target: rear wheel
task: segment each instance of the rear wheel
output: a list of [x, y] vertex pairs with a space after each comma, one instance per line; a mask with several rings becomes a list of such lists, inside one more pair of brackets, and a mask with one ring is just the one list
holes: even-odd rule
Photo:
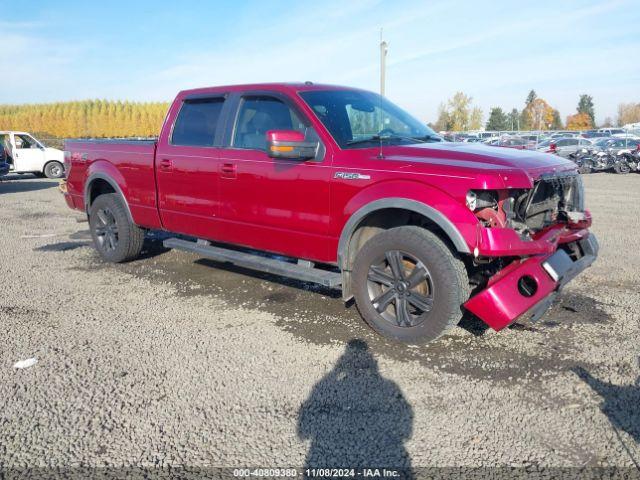
[[618, 174], [626, 174], [630, 173], [631, 169], [626, 161], [619, 161], [615, 163], [614, 167], [614, 171]]
[[44, 170], [44, 175], [48, 178], [53, 179], [62, 178], [64, 175], [64, 169], [63, 165], [59, 162], [55, 161], [51, 161], [46, 164]]
[[89, 214], [90, 231], [96, 248], [103, 259], [110, 262], [119, 263], [135, 259], [141, 253], [145, 232], [130, 221], [124, 202], [118, 194], [111, 193], [98, 196], [91, 206]]
[[462, 316], [461, 305], [469, 296], [469, 284], [465, 266], [434, 233], [419, 227], [407, 226], [387, 230], [370, 239], [357, 254], [353, 269], [353, 291], [358, 309], [365, 321], [377, 332], [387, 337], [407, 343], [418, 343], [434, 340], [458, 323]]

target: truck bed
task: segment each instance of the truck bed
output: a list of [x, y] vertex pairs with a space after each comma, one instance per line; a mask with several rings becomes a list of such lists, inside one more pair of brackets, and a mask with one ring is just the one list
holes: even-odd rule
[[67, 188], [72, 200], [73, 208], [84, 210], [85, 200], [84, 188], [93, 177], [104, 175], [113, 181], [127, 200], [131, 216], [138, 225], [150, 228], [160, 228], [160, 221], [157, 208], [154, 168], [154, 160], [157, 140], [145, 138], [137, 139], [125, 138], [127, 139], [74, 139], [65, 141], [65, 151], [69, 152], [67, 179]]

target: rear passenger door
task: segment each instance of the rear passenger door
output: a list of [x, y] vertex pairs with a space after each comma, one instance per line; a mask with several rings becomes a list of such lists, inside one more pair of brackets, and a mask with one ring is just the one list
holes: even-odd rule
[[226, 101], [226, 95], [197, 95], [182, 99], [181, 103], [172, 107], [178, 112], [172, 112], [167, 121], [173, 121], [173, 125], [165, 125], [156, 152], [156, 173], [158, 196], [158, 206], [163, 226], [168, 230], [204, 238], [216, 238], [216, 218], [219, 209], [218, 200], [219, 191], [218, 164], [223, 127], [224, 112]]

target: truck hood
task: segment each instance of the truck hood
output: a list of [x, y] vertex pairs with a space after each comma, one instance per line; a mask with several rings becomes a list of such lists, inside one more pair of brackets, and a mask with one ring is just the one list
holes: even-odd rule
[[390, 147], [389, 152], [385, 151], [385, 160], [394, 160], [408, 162], [416, 162], [428, 164], [455, 167], [477, 171], [479, 173], [518, 171], [523, 173], [534, 180], [544, 173], [560, 172], [577, 169], [573, 162], [554, 155], [530, 150], [522, 150], [458, 142], [443, 142], [441, 143], [428, 143], [404, 146]]

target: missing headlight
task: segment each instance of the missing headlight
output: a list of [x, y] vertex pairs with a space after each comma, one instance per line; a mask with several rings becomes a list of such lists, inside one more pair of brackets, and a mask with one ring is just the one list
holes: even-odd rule
[[470, 210], [474, 211], [486, 208], [497, 208], [498, 202], [498, 195], [496, 191], [486, 190], [470, 190], [466, 196], [466, 205]]

